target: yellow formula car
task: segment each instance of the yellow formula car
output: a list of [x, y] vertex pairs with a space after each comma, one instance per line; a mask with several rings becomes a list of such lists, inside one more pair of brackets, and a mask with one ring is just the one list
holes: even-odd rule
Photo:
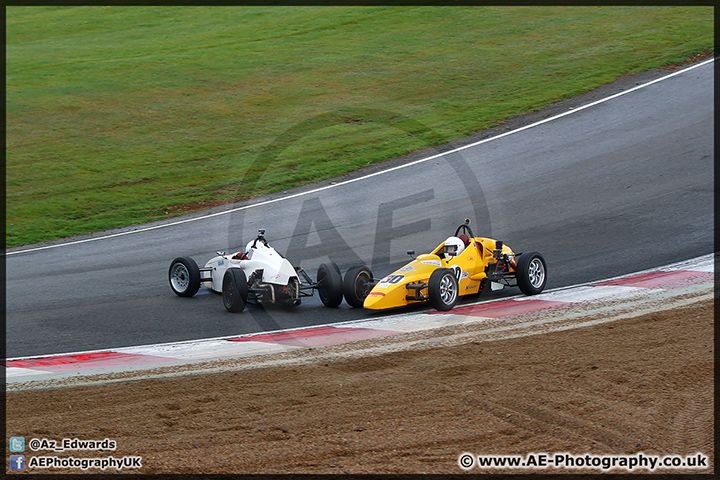
[[448, 238], [429, 254], [415, 256], [415, 251], [407, 251], [415, 259], [391, 274], [379, 280], [374, 279], [369, 268], [364, 265], [353, 267], [346, 272], [343, 281], [343, 293], [348, 305], [373, 309], [387, 309], [428, 301], [436, 310], [449, 311], [456, 305], [460, 296], [479, 293], [489, 286], [492, 290], [517, 286], [526, 295], [538, 294], [544, 289], [547, 279], [546, 261], [539, 252], [515, 253], [501, 241], [482, 237], [474, 237], [468, 221], [456, 228], [455, 235]]

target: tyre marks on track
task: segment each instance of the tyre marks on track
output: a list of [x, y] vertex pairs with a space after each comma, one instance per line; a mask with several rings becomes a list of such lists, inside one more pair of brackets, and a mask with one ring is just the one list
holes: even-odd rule
[[540, 437], [549, 437], [560, 440], [566, 444], [568, 448], [582, 447], [594, 451], [613, 451], [615, 445], [626, 445], [626, 440], [622, 434], [607, 427], [600, 427], [595, 423], [560, 413], [558, 409], [533, 405], [523, 400], [525, 396], [521, 396], [518, 400], [502, 399], [502, 405], [497, 401], [477, 399], [473, 402], [475, 406], [520, 430], [524, 430]]

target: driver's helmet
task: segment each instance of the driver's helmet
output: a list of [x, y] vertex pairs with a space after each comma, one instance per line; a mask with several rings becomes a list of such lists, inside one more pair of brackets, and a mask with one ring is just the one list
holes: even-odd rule
[[456, 256], [460, 254], [464, 250], [465, 246], [464, 242], [458, 237], [451, 236], [447, 238], [444, 245], [445, 247], [445, 252], [446, 256]]

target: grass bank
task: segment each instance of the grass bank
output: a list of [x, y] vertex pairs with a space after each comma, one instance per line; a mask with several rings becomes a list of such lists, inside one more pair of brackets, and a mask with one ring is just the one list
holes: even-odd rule
[[[713, 7], [82, 7], [6, 7], [6, 245], [11, 247], [165, 218], [204, 206], [230, 202], [331, 177], [482, 130], [510, 118], [590, 90], [624, 75], [672, 64], [714, 46]], [[272, 164], [249, 190], [239, 183], [266, 149], [312, 119], [325, 119], [318, 127], [282, 146]], [[408, 125], [423, 125], [433, 134], [415, 133]]]

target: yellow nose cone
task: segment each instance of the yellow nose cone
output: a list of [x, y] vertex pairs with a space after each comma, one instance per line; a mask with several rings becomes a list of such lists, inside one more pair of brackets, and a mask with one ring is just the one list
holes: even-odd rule
[[379, 309], [388, 308], [384, 304], [385, 297], [385, 293], [371, 291], [364, 301], [363, 307], [367, 309]]

